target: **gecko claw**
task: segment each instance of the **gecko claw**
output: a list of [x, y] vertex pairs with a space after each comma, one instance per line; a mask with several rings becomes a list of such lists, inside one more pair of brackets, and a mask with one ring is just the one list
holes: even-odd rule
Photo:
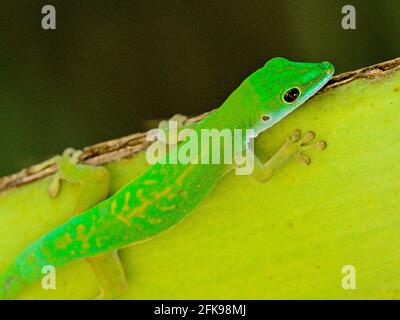
[[297, 129], [293, 131], [290, 137], [288, 137], [288, 140], [293, 142], [297, 142], [300, 138], [301, 137], [301, 133], [299, 129]]
[[313, 146], [314, 146], [316, 150], [324, 150], [327, 146], [326, 142], [324, 141], [320, 141], [316, 142]]
[[297, 153], [295, 157], [296, 157], [297, 160], [301, 163], [305, 165], [309, 165], [311, 162], [311, 161], [310, 157], [303, 154], [299, 152], [300, 153]]
[[53, 178], [48, 189], [48, 193], [51, 198], [53, 198], [57, 197], [58, 194], [60, 189], [60, 180], [61, 180], [57, 173], [56, 174], [57, 176]]
[[309, 131], [304, 134], [303, 138], [298, 141], [300, 145], [302, 145], [314, 139], [315, 137], [315, 133], [311, 131]]

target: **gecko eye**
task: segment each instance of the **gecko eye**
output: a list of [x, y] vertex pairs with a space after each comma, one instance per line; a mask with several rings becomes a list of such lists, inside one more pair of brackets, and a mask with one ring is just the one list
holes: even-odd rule
[[283, 98], [284, 101], [288, 103], [292, 103], [296, 101], [299, 97], [300, 96], [300, 92], [298, 88], [292, 88], [288, 90], [287, 90], [284, 95]]

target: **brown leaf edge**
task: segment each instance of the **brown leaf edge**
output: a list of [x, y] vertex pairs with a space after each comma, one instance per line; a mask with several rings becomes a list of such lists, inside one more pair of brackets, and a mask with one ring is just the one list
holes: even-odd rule
[[[103, 165], [118, 160], [131, 158], [148, 147], [150, 143], [146, 139], [146, 132], [136, 133], [123, 137], [99, 143], [91, 146], [85, 147], [79, 159], [79, 163], [97, 166]], [[357, 79], [380, 79], [388, 74], [400, 69], [400, 57], [391, 60], [334, 76], [324, 87], [320, 92], [324, 92], [340, 86], [344, 85]], [[57, 172], [57, 165], [51, 165], [38, 172], [32, 173], [31, 167], [26, 168], [14, 174], [0, 178], [0, 192], [26, 184], [48, 176]], [[186, 121], [187, 124], [198, 122], [210, 113], [211, 111], [191, 118]]]

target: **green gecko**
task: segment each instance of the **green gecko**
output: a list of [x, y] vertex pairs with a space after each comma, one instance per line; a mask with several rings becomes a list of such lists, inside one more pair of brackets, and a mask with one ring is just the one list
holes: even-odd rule
[[[212, 190], [221, 178], [235, 168], [234, 164], [219, 163], [215, 164], [169, 164], [170, 153], [166, 153], [166, 164], [160, 163], [153, 164], [145, 173], [130, 182], [113, 195], [82, 213], [73, 217], [61, 226], [57, 227], [27, 247], [0, 275], [0, 299], [11, 299], [29, 285], [35, 283], [43, 276], [42, 271], [43, 266], [50, 265], [58, 268], [80, 259], [88, 258], [99, 280], [101, 291], [101, 298], [117, 297], [126, 287], [124, 272], [116, 250], [138, 242], [149, 239], [175, 225], [191, 212]], [[254, 129], [254, 137], [272, 126], [298, 107], [318, 91], [333, 76], [334, 68], [329, 62], [313, 63], [302, 63], [292, 62], [283, 58], [272, 58], [261, 68], [249, 76], [227, 99], [222, 106], [195, 125], [194, 129], [197, 134], [203, 129], [243, 129]], [[296, 158], [305, 164], [309, 164], [309, 158], [301, 152], [308, 150], [322, 150], [326, 144], [321, 141], [311, 144], [305, 144], [315, 137], [310, 131], [300, 138], [300, 130], [295, 130], [273, 157], [264, 164], [255, 156], [253, 176], [257, 181], [266, 182], [272, 175], [274, 171], [291, 158]], [[93, 174], [92, 166], [78, 165], [76, 154], [68, 153], [53, 160], [58, 164], [59, 169], [49, 189], [50, 196], [57, 196], [61, 180], [80, 183], [88, 170]], [[243, 136], [240, 146], [244, 152], [248, 147], [248, 138]], [[182, 148], [184, 141], [177, 148]]]

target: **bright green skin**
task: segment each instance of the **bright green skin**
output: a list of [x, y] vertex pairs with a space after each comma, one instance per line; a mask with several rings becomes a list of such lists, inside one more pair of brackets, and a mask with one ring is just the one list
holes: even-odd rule
[[[181, 221], [189, 213], [210, 193], [216, 184], [225, 174], [234, 169], [234, 165], [220, 164], [154, 164], [141, 176], [132, 181], [111, 197], [53, 230], [26, 248], [15, 260], [13, 264], [0, 275], [0, 298], [11, 298], [28, 285], [37, 281], [42, 275], [41, 270], [44, 265], [52, 265], [57, 268], [77, 260], [93, 256], [100, 253], [121, 248], [156, 235]], [[315, 63], [295, 63], [282, 58], [273, 58], [263, 67], [252, 74], [231, 94], [221, 107], [199, 123], [194, 130], [209, 129], [255, 129], [256, 135], [270, 127], [299, 106], [319, 90], [333, 74], [333, 67], [329, 62]], [[302, 94], [294, 103], [287, 103], [282, 99], [284, 92], [296, 86]], [[247, 141], [243, 136], [242, 149], [246, 149]], [[266, 115], [270, 118], [267, 122], [261, 118]]]

